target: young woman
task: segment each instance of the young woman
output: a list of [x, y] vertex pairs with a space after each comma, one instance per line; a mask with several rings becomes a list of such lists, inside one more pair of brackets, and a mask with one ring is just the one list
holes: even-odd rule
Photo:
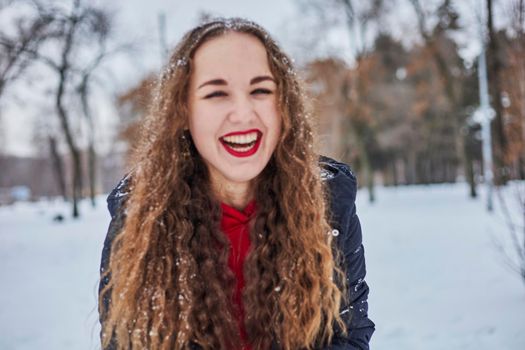
[[348, 166], [315, 154], [303, 92], [291, 62], [264, 29], [254, 23], [239, 18], [208, 22], [193, 29], [181, 40], [160, 80], [157, 93], [145, 122], [134, 170], [123, 179], [107, 199], [112, 218], [102, 255], [99, 311], [100, 315], [102, 347], [107, 349], [367, 349], [375, 325], [367, 316], [368, 285], [364, 282], [365, 264], [360, 225], [355, 208], [356, 180]]

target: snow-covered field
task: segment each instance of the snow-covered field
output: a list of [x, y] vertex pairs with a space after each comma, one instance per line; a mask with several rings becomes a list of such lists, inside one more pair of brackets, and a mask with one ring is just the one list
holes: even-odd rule
[[[508, 242], [508, 233], [497, 207], [493, 215], [486, 214], [483, 199], [473, 200], [467, 199], [465, 184], [377, 189], [378, 202], [371, 206], [364, 191], [358, 193], [358, 212], [362, 222], [368, 270], [367, 282], [370, 286], [370, 315], [378, 327], [371, 343], [371, 348], [380, 350], [473, 349], [525, 349], [525, 285], [505, 266], [494, 242]], [[51, 218], [57, 213], [69, 214], [69, 209], [60, 203], [18, 204], [14, 207], [0, 208], [0, 344], [1, 350], [68, 349], [98, 349], [97, 297], [98, 271], [101, 248], [109, 220], [103, 197], [99, 197], [99, 207], [94, 210], [86, 203], [82, 203], [83, 218], [78, 221], [68, 219], [63, 223], [54, 223]]]
[[486, 213], [484, 199], [472, 200], [466, 197], [466, 185], [448, 185], [418, 186], [400, 188], [380, 189], [378, 202], [371, 207], [366, 200], [366, 193], [362, 192], [358, 198], [358, 211], [362, 220], [368, 272], [367, 281], [370, 285], [370, 317], [378, 324], [371, 344], [374, 349], [432, 350], [455, 349], [484, 349], [525, 350], [525, 284], [503, 264], [503, 258], [495, 247], [495, 243], [504, 244], [509, 241], [509, 235], [496, 202], [496, 213], [490, 215]]

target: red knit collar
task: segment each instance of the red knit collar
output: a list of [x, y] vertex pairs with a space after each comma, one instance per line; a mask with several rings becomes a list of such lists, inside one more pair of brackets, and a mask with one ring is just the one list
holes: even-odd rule
[[221, 206], [223, 215], [222, 216], [223, 222], [227, 221], [229, 225], [242, 224], [246, 224], [253, 216], [256, 210], [256, 203], [254, 199], [248, 203], [246, 207], [241, 211], [231, 206], [221, 202]]

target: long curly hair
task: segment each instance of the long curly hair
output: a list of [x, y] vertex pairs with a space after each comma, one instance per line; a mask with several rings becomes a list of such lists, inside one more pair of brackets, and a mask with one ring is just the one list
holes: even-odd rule
[[244, 265], [245, 285], [242, 296], [246, 316], [244, 322], [248, 340], [253, 349], [269, 349], [273, 342], [283, 349], [309, 349], [329, 343], [337, 326], [344, 333], [344, 324], [339, 314], [344, 288], [343, 272], [338, 266], [338, 253], [331, 243], [327, 197], [320, 175], [318, 157], [312, 146], [314, 142], [302, 87], [291, 62], [265, 30], [253, 22], [238, 18], [214, 20], [201, 25], [187, 33], [176, 48], [159, 80], [156, 96], [143, 126], [140, 144], [135, 151], [135, 167], [130, 180], [130, 192], [125, 202], [125, 223], [113, 242], [109, 265], [102, 278], [109, 276], [109, 282], [100, 293], [100, 306], [104, 293], [110, 293], [110, 303], [103, 326], [103, 347], [108, 346], [112, 338], [120, 349], [186, 349], [196, 345], [203, 349], [238, 349], [241, 340], [233, 302], [235, 279], [227, 264], [230, 248], [229, 239], [220, 231], [221, 203], [212, 193], [208, 169], [197, 151], [185, 126], [188, 120], [188, 90], [194, 54], [203, 43], [231, 31], [253, 35], [265, 46], [271, 71], [277, 81], [278, 109], [282, 118], [282, 128], [278, 144], [267, 166], [254, 181], [257, 212], [250, 225], [251, 247]]

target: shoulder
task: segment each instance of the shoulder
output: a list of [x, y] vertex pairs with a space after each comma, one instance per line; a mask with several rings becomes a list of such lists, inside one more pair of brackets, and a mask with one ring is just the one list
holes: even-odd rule
[[346, 164], [325, 156], [320, 156], [319, 163], [322, 179], [326, 184], [326, 185], [331, 202], [354, 202], [355, 200], [357, 189], [357, 180], [355, 175], [348, 164]]
[[342, 305], [340, 314], [347, 326], [347, 335], [343, 336], [337, 327], [334, 340], [329, 348], [334, 349], [350, 348], [369, 349], [369, 341], [375, 329], [375, 325], [368, 317], [368, 299], [369, 288], [365, 280], [366, 268], [361, 226], [356, 210], [355, 202], [357, 190], [357, 183], [356, 176], [348, 165], [326, 157], [320, 157], [319, 162], [321, 170], [321, 176], [325, 182], [331, 209], [330, 223], [332, 227], [332, 234], [336, 236], [333, 242], [342, 255], [341, 266], [345, 272], [347, 283], [347, 294]]
[[344, 175], [342, 176], [355, 180], [356, 179], [355, 175], [351, 169], [349, 165], [326, 156], [320, 155], [318, 162], [321, 167], [321, 175], [323, 179], [332, 179], [338, 176]]
[[115, 217], [119, 208], [120, 208], [124, 201], [128, 196], [130, 192], [130, 188], [132, 172], [129, 172], [123, 177], [113, 189], [107, 197], [107, 201], [108, 209], [113, 219]]
[[340, 244], [343, 251], [349, 251], [360, 245], [361, 235], [359, 221], [356, 215], [356, 208], [355, 204], [357, 189], [357, 182], [356, 177], [349, 165], [321, 155], [319, 161], [321, 176], [325, 184], [328, 204], [330, 209], [329, 222], [333, 230], [339, 236], [336, 241]]

